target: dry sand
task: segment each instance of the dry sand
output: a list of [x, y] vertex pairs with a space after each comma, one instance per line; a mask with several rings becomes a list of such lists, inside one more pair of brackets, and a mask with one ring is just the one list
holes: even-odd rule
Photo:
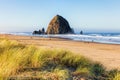
[[72, 51], [73, 52], [84, 56], [89, 58], [90, 59], [94, 60], [92, 61], [97, 61], [103, 64], [107, 69], [111, 69], [115, 68], [120, 69], [120, 45], [106, 44], [94, 43], [90, 42], [86, 42], [74, 41], [65, 39], [53, 38], [45, 38], [37, 37], [23, 36], [7, 35], [0, 35], [0, 38], [8, 38], [12, 40], [16, 40], [21, 43], [23, 44], [30, 45], [28, 44], [32, 45], [31, 44], [35, 45], [39, 47], [50, 48], [58, 48]]

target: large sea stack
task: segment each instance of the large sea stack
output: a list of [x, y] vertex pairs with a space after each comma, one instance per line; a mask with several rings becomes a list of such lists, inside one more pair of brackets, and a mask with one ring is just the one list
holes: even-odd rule
[[49, 34], [62, 34], [73, 33], [73, 31], [70, 27], [68, 21], [66, 19], [59, 15], [56, 15], [50, 22], [48, 26], [47, 31], [46, 33]]

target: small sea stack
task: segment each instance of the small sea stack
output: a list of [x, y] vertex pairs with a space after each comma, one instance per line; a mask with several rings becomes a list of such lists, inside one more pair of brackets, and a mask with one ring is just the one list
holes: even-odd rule
[[39, 34], [45, 34], [45, 29], [43, 28], [38, 31], [37, 30], [33, 31], [32, 35], [33, 33], [33, 35], [37, 34], [41, 35]]
[[67, 20], [61, 16], [60, 15], [56, 15], [50, 22], [47, 29], [46, 33], [49, 34], [63, 34], [74, 33], [74, 31], [73, 31], [71, 27], [70, 29], [70, 26]]

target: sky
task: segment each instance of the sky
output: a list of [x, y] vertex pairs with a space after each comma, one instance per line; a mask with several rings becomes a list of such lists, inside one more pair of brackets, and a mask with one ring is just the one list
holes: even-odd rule
[[58, 14], [64, 17], [69, 23], [72, 28], [73, 28], [75, 32], [79, 32], [82, 30], [85, 32], [120, 32], [120, 0], [0, 0], [0, 32], [33, 32], [31, 31], [42, 29], [40, 28], [44, 27], [46, 31], [47, 28], [49, 23], [54, 16]]

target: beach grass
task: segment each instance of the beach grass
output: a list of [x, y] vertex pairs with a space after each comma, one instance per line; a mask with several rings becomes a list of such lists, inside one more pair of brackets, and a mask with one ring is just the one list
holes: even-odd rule
[[72, 53], [72, 52], [66, 50], [58, 49], [39, 48], [34, 46], [35, 45], [26, 45], [28, 46], [19, 43], [16, 41], [5, 39], [0, 39], [0, 79], [5, 79], [3, 78], [10, 79], [23, 79], [23, 78], [28, 79], [32, 79], [51, 80], [75, 80], [79, 78], [80, 79], [85, 78], [83, 79], [100, 80], [107, 80], [111, 79], [116, 80], [120, 79], [120, 73], [118, 73], [118, 70], [114, 71], [116, 70], [106, 71], [106, 70], [104, 66], [102, 64], [94, 62], [80, 55]]
[[118, 73], [117, 73], [113, 79], [114, 80], [119, 80], [120, 78], [120, 72]]

